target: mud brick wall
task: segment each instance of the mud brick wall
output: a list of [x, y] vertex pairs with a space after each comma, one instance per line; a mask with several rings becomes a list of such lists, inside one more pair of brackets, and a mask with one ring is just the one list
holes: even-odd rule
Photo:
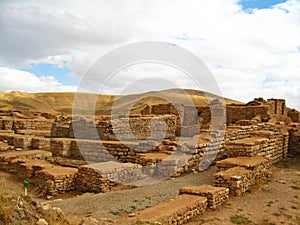
[[288, 117], [290, 117], [292, 121], [292, 122], [297, 123], [299, 123], [300, 121], [300, 112], [296, 110], [288, 110], [288, 114], [287, 112]]
[[289, 131], [289, 138], [288, 151], [288, 155], [291, 156], [300, 156], [300, 124], [294, 124], [294, 125]]
[[267, 118], [269, 108], [268, 105], [256, 106], [249, 106], [243, 105], [245, 106], [237, 105], [227, 105], [226, 108], [227, 120], [227, 124], [233, 124], [240, 120], [250, 120], [254, 118], [255, 116], [260, 115], [261, 115], [262, 118]]
[[270, 110], [271, 113], [279, 115], [285, 115], [286, 117], [287, 113], [287, 109], [285, 104], [285, 100], [283, 99], [268, 99], [267, 102], [269, 106]]
[[114, 187], [119, 184], [125, 184], [129, 183], [134, 180], [139, 180], [143, 176], [142, 171], [142, 166], [136, 165], [130, 163], [122, 164], [116, 162], [110, 161], [111, 162], [100, 163], [81, 166], [78, 168], [78, 172], [76, 176], [76, 188], [81, 191], [96, 192], [94, 193], [105, 192], [110, 191]]

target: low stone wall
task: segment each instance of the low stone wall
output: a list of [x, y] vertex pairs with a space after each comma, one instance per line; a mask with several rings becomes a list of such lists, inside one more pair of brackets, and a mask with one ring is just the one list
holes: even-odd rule
[[226, 154], [228, 157], [247, 156], [249, 157], [257, 155], [261, 155], [272, 161], [273, 163], [278, 161], [284, 158], [287, 154], [287, 147], [288, 135], [287, 133], [283, 133], [264, 130], [259, 131], [252, 132], [252, 137], [226, 142]]
[[192, 218], [202, 214], [206, 210], [207, 206], [207, 198], [205, 197], [184, 194], [177, 197], [176, 199], [165, 202], [150, 208], [144, 210], [137, 213], [136, 217], [129, 220], [133, 220], [142, 222], [146, 224], [168, 224], [172, 225], [183, 224], [187, 222]]
[[38, 192], [43, 196], [55, 196], [58, 194], [67, 192], [71, 191], [75, 189], [75, 179], [77, 171], [78, 170], [74, 168], [60, 167], [56, 166], [54, 167], [48, 168], [35, 172], [34, 177], [31, 181], [35, 185]]
[[253, 180], [254, 182], [264, 177], [269, 177], [271, 174], [271, 168], [272, 164], [269, 160], [262, 156], [255, 156], [253, 157], [244, 157], [228, 158], [217, 162], [216, 164], [219, 169], [219, 171], [224, 171], [224, 170], [238, 166], [239, 167], [243, 167], [253, 172], [252, 174]]
[[214, 177], [213, 181], [213, 185], [219, 187], [229, 187], [230, 191], [230, 194], [235, 196], [239, 196], [246, 192], [250, 187], [253, 184], [252, 173], [251, 171], [246, 169], [243, 167], [234, 167], [223, 171], [221, 171], [215, 174]]
[[32, 139], [32, 148], [35, 149], [42, 149], [48, 151], [50, 150], [50, 140], [51, 140], [50, 138], [34, 137]]
[[225, 187], [216, 187], [209, 185], [203, 185], [199, 186], [189, 186], [181, 188], [179, 192], [181, 194], [188, 194], [193, 195], [202, 196], [207, 198], [208, 206], [209, 208], [214, 209], [222, 205], [229, 197], [229, 188]]
[[142, 166], [137, 165], [129, 163], [119, 163], [112, 161], [108, 162], [91, 164], [78, 167], [78, 172], [76, 176], [76, 188], [81, 191], [94, 192], [96, 193], [109, 191], [119, 184], [129, 184], [133, 181], [139, 180], [143, 177], [142, 170]]
[[27, 135], [38, 137], [50, 137], [51, 133], [50, 130], [19, 130], [15, 131], [16, 134]]
[[50, 131], [51, 129], [53, 120], [47, 120], [27, 119], [18, 119], [13, 118], [9, 119], [0, 119], [0, 129], [3, 130], [15, 130], [13, 131], [22, 130], [48, 130]]
[[256, 183], [262, 179], [271, 176], [271, 165], [270, 161], [261, 156], [255, 156], [253, 157], [244, 157], [230, 158], [217, 162], [217, 167], [218, 165], [219, 171], [214, 176], [213, 185], [220, 187], [229, 187], [231, 195], [239, 196], [246, 192], [251, 186]]
[[52, 138], [50, 141], [50, 150], [53, 154], [55, 156], [70, 156], [70, 153], [71, 139], [63, 138]]
[[75, 189], [75, 176], [77, 172], [77, 169], [73, 168], [64, 167], [53, 165], [44, 159], [50, 159], [53, 153], [45, 151], [37, 150], [29, 150], [27, 151], [17, 151], [9, 152], [0, 156], [0, 169], [7, 172], [15, 174], [18, 178], [23, 179], [27, 179], [40, 195], [44, 197], [50, 196], [54, 196], [60, 193], [64, 193]]
[[16, 136], [14, 137], [13, 146], [16, 148], [20, 148], [26, 150], [26, 149], [30, 149], [32, 146], [32, 136], [26, 136], [20, 135], [22, 136]]

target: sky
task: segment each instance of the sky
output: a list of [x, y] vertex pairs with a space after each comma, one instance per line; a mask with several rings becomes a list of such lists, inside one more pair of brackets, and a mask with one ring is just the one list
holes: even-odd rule
[[[171, 43], [186, 49], [194, 54], [206, 64], [213, 75], [224, 97], [247, 102], [257, 97], [286, 99], [288, 107], [300, 109], [300, 0], [200, 0], [126, 0], [97, 0], [93, 1], [81, 0], [48, 1], [44, 0], [0, 0], [0, 91], [53, 92], [76, 91], [82, 77], [91, 65], [104, 55], [123, 45], [144, 41], [159, 41]], [[127, 67], [117, 72], [105, 85], [102, 93], [118, 94], [134, 83], [140, 84], [130, 91], [141, 92], [175, 87], [197, 89], [197, 85], [182, 72], [170, 66], [156, 63], [142, 63]], [[156, 79], [148, 79], [161, 77], [172, 82], [160, 82]]]

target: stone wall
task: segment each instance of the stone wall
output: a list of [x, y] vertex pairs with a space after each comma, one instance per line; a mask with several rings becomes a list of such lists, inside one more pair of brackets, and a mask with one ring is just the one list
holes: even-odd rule
[[278, 115], [282, 115], [287, 116], [287, 109], [285, 104], [285, 100], [283, 99], [268, 99], [267, 102], [268, 106], [269, 104], [270, 113]]
[[289, 138], [288, 151], [288, 155], [291, 157], [295, 156], [300, 157], [300, 124], [294, 124], [290, 130], [289, 131]]
[[268, 118], [268, 114], [269, 106], [267, 105], [252, 106], [244, 105], [228, 105], [226, 106], [227, 124], [233, 124], [239, 121], [240, 120], [251, 120], [258, 115], [260, 115], [263, 120], [265, 120]]
[[75, 185], [78, 190], [83, 191], [99, 193], [100, 192], [106, 192], [111, 190], [119, 184], [130, 184], [130, 182], [141, 179], [143, 177], [142, 170], [142, 166], [134, 164], [128, 163], [119, 163], [112, 161], [109, 162], [92, 164], [81, 166], [78, 168], [78, 172], [76, 176], [76, 183]]
[[262, 156], [256, 156], [252, 157], [241, 157], [229, 158], [217, 162], [217, 166], [220, 170], [214, 176], [213, 182], [214, 186], [223, 187], [229, 187], [231, 195], [239, 196], [246, 192], [252, 185], [258, 182], [262, 179], [269, 177], [271, 174], [271, 165], [270, 161]]
[[[198, 216], [205, 212], [207, 208], [207, 198], [200, 196], [183, 194], [177, 197], [176, 199], [161, 203], [160, 204], [150, 208], [148, 208], [137, 213], [136, 217], [135, 217], [133, 222], [130, 218], [127, 224], [135, 224], [134, 222], [139, 221], [143, 224], [163, 224], [174, 225], [187, 223], [191, 218]], [[131, 223], [129, 222], [131, 220]]]
[[203, 185], [199, 186], [191, 186], [183, 187], [179, 190], [179, 194], [188, 194], [193, 195], [202, 196], [207, 198], [208, 207], [211, 209], [215, 209], [221, 206], [229, 197], [229, 188], [225, 187], [216, 187], [209, 185]]
[[294, 109], [289, 109], [287, 115], [289, 115], [287, 116], [291, 118], [292, 122], [297, 123], [299, 123], [300, 121], [300, 112]]
[[51, 129], [53, 120], [48, 120], [28, 119], [15, 119], [12, 118], [8, 119], [0, 119], [0, 130], [16, 130], [14, 131], [21, 130], [49, 130]]
[[[136, 116], [130, 116], [129, 119], [124, 116], [115, 116], [112, 120], [110, 116], [102, 116], [97, 118], [96, 122], [82, 117], [75, 118], [73, 122], [77, 124], [72, 125], [72, 118], [58, 117], [54, 122], [51, 131], [51, 137], [68, 138], [77, 138], [81, 139], [102, 140], [107, 140], [116, 141], [120, 139], [130, 141], [128, 140], [143, 139], [174, 139], [177, 123], [177, 117], [173, 115], [163, 115], [154, 117], [152, 116], [142, 116], [138, 115]], [[73, 127], [79, 127], [74, 135]]]

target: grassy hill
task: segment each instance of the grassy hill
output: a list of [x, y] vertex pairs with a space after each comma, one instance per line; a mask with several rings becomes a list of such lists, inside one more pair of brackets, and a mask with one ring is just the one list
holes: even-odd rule
[[[94, 105], [92, 100], [97, 99], [95, 107], [97, 114], [109, 114], [112, 107], [113, 106], [121, 111], [130, 106], [132, 113], [139, 113], [145, 106], [155, 104], [171, 102], [186, 102], [192, 100], [196, 106], [206, 106], [208, 102], [215, 98], [216, 95], [195, 90], [168, 89], [168, 90], [153, 92], [149, 92], [141, 94], [136, 94], [123, 96], [88, 94], [77, 95], [80, 102], [77, 107], [79, 111], [84, 112], [90, 107]], [[72, 112], [73, 102], [75, 93], [61, 92], [57, 93], [53, 92], [49, 93], [29, 93], [12, 91], [14, 92], [0, 92], [0, 111], [26, 111], [45, 112], [53, 114], [71, 114]], [[241, 103], [237, 101], [229, 99], [225, 99], [225, 104]]]

